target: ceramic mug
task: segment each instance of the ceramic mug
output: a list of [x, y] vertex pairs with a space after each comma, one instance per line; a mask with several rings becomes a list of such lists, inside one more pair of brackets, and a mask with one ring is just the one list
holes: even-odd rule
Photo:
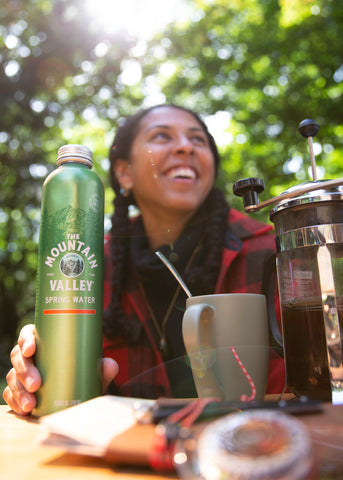
[[228, 401], [263, 400], [265, 394], [268, 374], [269, 352], [269, 339], [268, 320], [265, 295], [255, 294], [243, 294], [222, 294], [197, 296], [188, 298], [183, 319], [183, 337], [187, 355], [187, 360], [191, 366], [197, 393], [200, 398], [207, 397], [215, 397]]

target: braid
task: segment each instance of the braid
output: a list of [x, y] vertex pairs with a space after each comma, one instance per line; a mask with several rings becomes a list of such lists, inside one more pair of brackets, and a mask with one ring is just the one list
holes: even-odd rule
[[139, 325], [135, 322], [128, 319], [123, 310], [121, 304], [122, 293], [125, 282], [125, 275], [128, 270], [128, 252], [130, 229], [130, 222], [128, 214], [128, 202], [126, 198], [121, 195], [116, 195], [114, 202], [114, 213], [112, 217], [112, 222], [110, 247], [112, 267], [111, 276], [111, 298], [110, 303], [107, 309], [104, 313], [104, 321], [103, 326], [104, 332], [107, 337], [114, 337], [119, 334], [129, 340], [137, 341], [140, 331]]
[[222, 252], [227, 224], [229, 206], [223, 192], [214, 188], [210, 193], [207, 202], [207, 212], [208, 220], [205, 227], [202, 247], [206, 255], [203, 263], [196, 264], [187, 272], [185, 272], [185, 279], [191, 290], [197, 295], [214, 293], [215, 287], [220, 269]]

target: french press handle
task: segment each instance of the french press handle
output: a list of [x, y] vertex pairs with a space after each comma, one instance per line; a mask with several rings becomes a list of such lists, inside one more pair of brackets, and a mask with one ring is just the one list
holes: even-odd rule
[[283, 344], [283, 339], [276, 316], [275, 299], [277, 281], [276, 258], [276, 254], [272, 254], [266, 261], [264, 264], [262, 280], [262, 285], [261, 292], [265, 295], [266, 299], [269, 330], [269, 338], [270, 344], [280, 357], [284, 357]]

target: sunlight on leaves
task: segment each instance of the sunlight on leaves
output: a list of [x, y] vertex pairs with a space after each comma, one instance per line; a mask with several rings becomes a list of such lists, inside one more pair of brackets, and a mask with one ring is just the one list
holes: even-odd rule
[[284, 27], [289, 27], [293, 25], [297, 24], [304, 20], [311, 15], [319, 13], [317, 9], [319, 7], [312, 9], [315, 5], [315, 0], [280, 0], [281, 12], [280, 25]]

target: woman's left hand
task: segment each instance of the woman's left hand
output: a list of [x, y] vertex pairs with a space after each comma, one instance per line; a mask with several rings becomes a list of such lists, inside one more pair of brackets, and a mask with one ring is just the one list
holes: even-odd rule
[[103, 376], [103, 391], [105, 392], [107, 388], [111, 382], [115, 377], [119, 371], [119, 367], [117, 363], [113, 359], [109, 358], [103, 358], [102, 360]]

